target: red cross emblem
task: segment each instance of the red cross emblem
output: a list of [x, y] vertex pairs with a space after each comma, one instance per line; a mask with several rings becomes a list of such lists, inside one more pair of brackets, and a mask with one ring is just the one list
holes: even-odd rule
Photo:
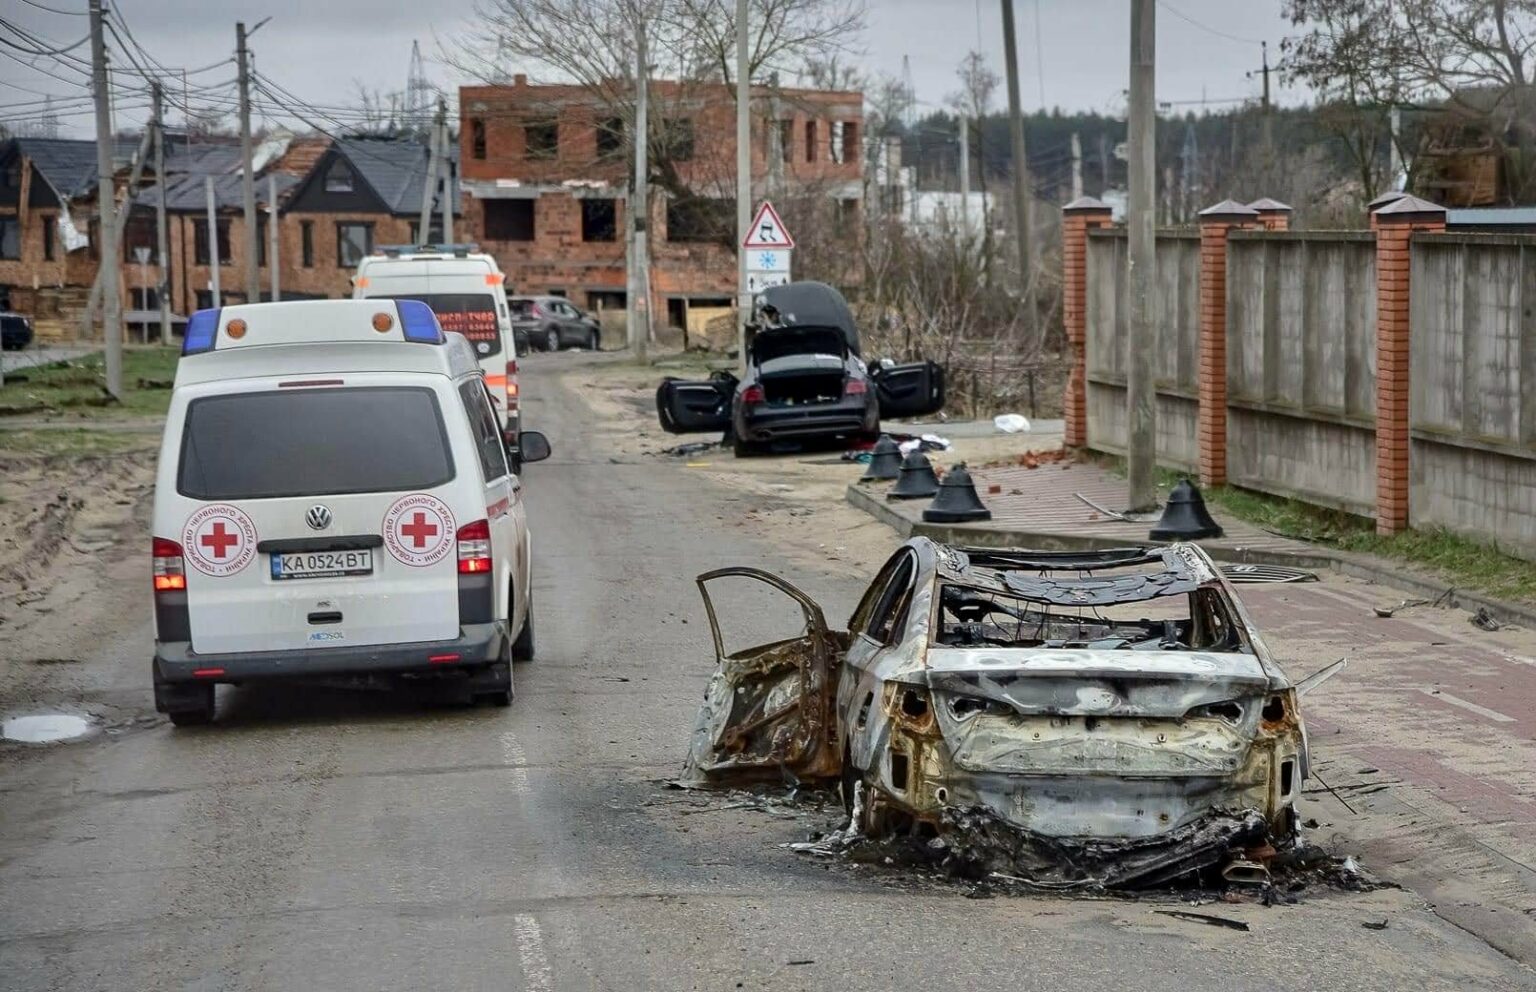
[[400, 526], [399, 530], [405, 536], [411, 539], [413, 546], [418, 549], [426, 547], [427, 538], [436, 536], [439, 532], [439, 527], [435, 524], [428, 522], [424, 512], [416, 511], [411, 522]]
[[239, 544], [240, 538], [238, 534], [227, 531], [223, 521], [216, 521], [210, 532], [201, 536], [200, 543], [203, 547], [211, 549], [213, 557], [217, 559], [224, 559], [228, 554], [230, 549]]

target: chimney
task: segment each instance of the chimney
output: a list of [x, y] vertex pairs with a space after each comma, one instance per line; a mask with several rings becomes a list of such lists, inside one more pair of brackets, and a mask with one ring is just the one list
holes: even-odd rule
[[525, 87], [527, 84], [527, 74], [519, 73], [514, 75], [513, 80], [513, 85], [517, 87]]

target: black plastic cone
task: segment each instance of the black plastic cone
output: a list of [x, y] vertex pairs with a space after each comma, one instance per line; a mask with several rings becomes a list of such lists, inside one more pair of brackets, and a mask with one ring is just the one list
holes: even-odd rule
[[1178, 541], [1222, 536], [1223, 531], [1208, 512], [1198, 488], [1188, 479], [1183, 479], [1171, 492], [1160, 521], [1150, 532], [1150, 539], [1156, 541]]
[[902, 459], [899, 447], [889, 435], [883, 433], [872, 448], [871, 459], [859, 481], [863, 482], [891, 480], [899, 477]]
[[902, 460], [898, 481], [886, 495], [886, 499], [923, 499], [932, 497], [937, 493], [939, 486], [938, 480], [927, 457], [918, 449], [914, 449]]
[[937, 494], [930, 506], [923, 513], [923, 519], [928, 522], [951, 523], [985, 520], [991, 519], [992, 514], [981, 502], [970, 474], [963, 463], [954, 467], [941, 481]]

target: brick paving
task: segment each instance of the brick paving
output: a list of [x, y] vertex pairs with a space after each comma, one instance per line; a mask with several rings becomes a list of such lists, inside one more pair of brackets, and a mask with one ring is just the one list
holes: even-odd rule
[[[1127, 500], [1127, 482], [1099, 465], [1077, 462], [1045, 463], [1034, 469], [1017, 466], [978, 467], [971, 470], [979, 495], [993, 515], [992, 521], [952, 525], [957, 532], [1011, 531], [1024, 535], [1057, 535], [1128, 544], [1146, 543], [1152, 522], [1130, 523], [1107, 517], [1075, 498], [1075, 492], [1112, 511], [1124, 510]], [[1225, 532], [1222, 538], [1199, 541], [1219, 557], [1236, 557], [1244, 548], [1306, 557], [1315, 550], [1306, 543], [1277, 536], [1245, 522], [1224, 516], [1214, 507], [1207, 506]], [[886, 501], [892, 510], [916, 524], [929, 504], [927, 500]], [[884, 489], [871, 488], [871, 493], [882, 494]]]

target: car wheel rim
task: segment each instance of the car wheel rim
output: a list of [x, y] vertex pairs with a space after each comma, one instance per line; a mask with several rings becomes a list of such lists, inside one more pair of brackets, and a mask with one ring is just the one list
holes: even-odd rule
[[546, 341], [547, 349], [551, 351], [558, 350], [559, 344], [558, 335], [554, 332], [550, 332], [547, 337]]

